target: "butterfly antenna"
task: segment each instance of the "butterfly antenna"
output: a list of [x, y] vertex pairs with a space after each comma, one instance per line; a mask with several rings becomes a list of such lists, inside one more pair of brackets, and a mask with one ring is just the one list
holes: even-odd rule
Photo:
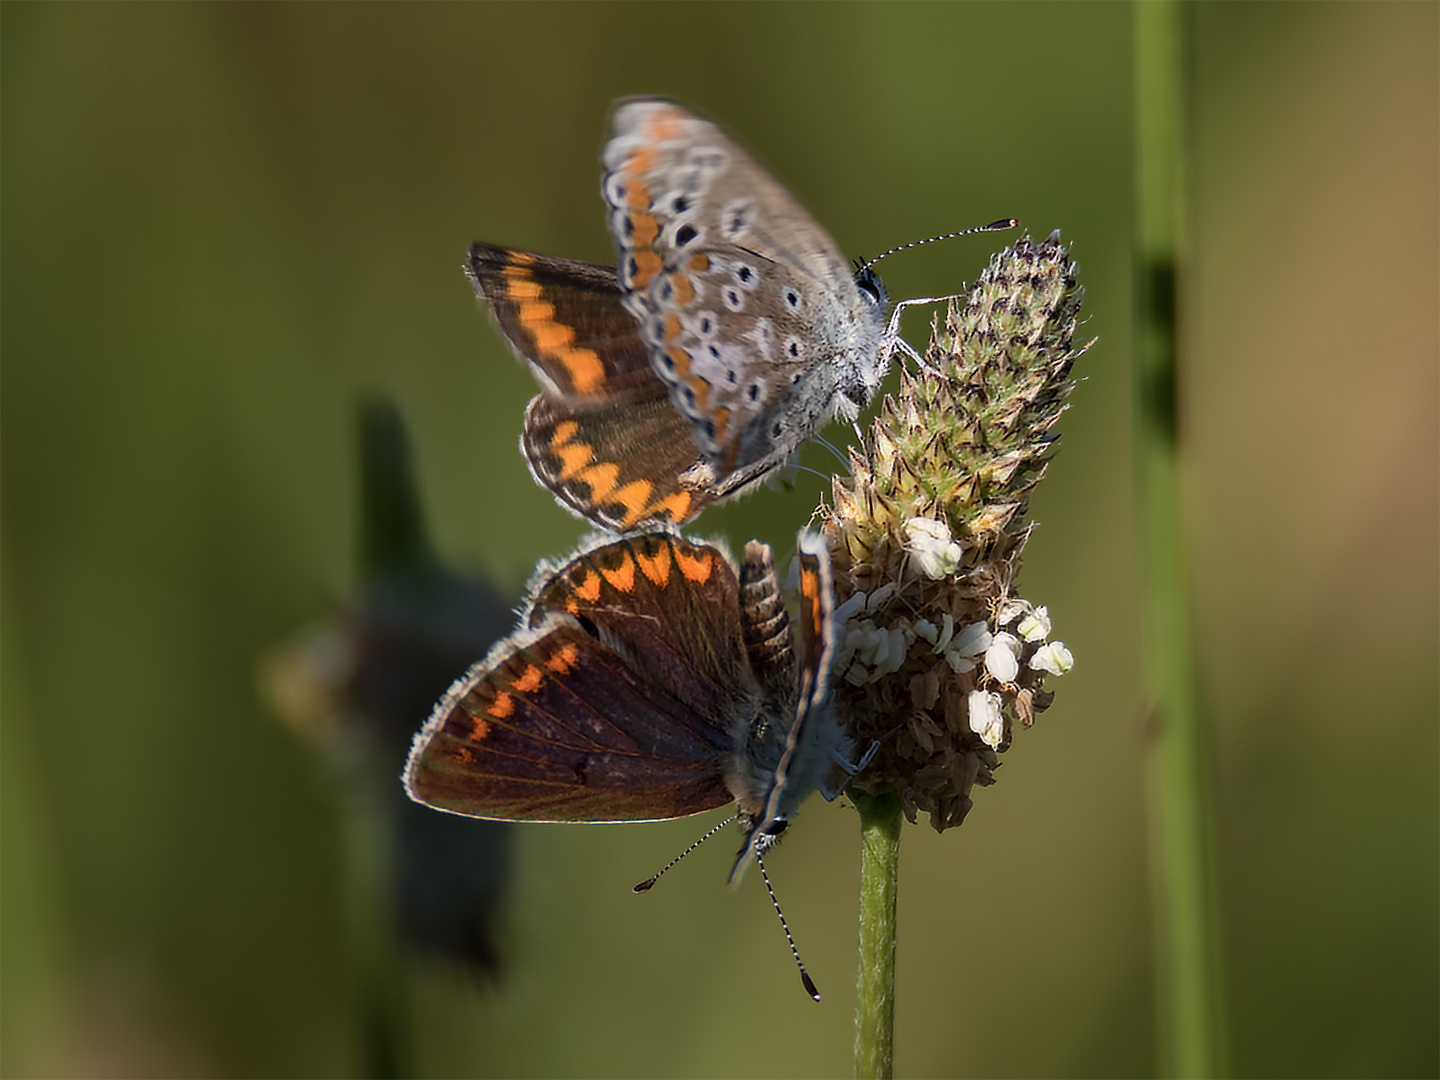
[[857, 272], [868, 269], [886, 257], [907, 249], [962, 236], [993, 231], [1001, 231], [1018, 227], [1019, 221], [1013, 218], [999, 219], [989, 224], [935, 236], [897, 246], [872, 259], [863, 261], [857, 268]]
[[832, 479], [831, 475], [811, 467], [797, 464], [793, 466], [798, 473], [809, 474], [814, 476], [824, 481], [828, 481]]
[[832, 453], [843, 466], [848, 466], [849, 462], [847, 457], [831, 442], [818, 434], [812, 437], [814, 441]]
[[757, 851], [755, 858], [771, 900], [800, 973], [805, 991], [817, 1003], [822, 1000], [821, 995], [806, 969], [801, 958], [772, 886], [761, 855]]
[[672, 868], [701, 845], [705, 841], [726, 826], [734, 822], [736, 816], [732, 815], [709, 830], [676, 856], [659, 871], [649, 878], [641, 882], [633, 887], [633, 892], [640, 893], [648, 891], [658, 880], [661, 876]]

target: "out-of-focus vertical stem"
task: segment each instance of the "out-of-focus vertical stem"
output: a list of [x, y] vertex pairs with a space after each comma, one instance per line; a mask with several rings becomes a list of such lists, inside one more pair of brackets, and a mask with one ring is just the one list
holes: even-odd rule
[[1151, 722], [1147, 783], [1162, 1075], [1176, 1077], [1215, 1077], [1225, 1070], [1210, 745], [1198, 699], [1179, 488], [1181, 356], [1178, 328], [1182, 305], [1187, 134], [1187, 6], [1177, 0], [1143, 0], [1135, 5], [1137, 208], [1136, 235], [1136, 465], [1139, 526], [1143, 565], [1145, 685]]
[[862, 861], [860, 894], [859, 961], [856, 1026], [855, 1073], [857, 1080], [884, 1080], [893, 1076], [893, 1053], [897, 883], [899, 846], [902, 817], [899, 798], [892, 793], [866, 797], [857, 793], [851, 796], [861, 816]]

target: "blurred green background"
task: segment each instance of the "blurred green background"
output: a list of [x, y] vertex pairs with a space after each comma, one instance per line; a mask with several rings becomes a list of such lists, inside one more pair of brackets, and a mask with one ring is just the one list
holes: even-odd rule
[[[611, 100], [628, 93], [670, 94], [717, 118], [769, 163], [851, 255], [1013, 214], [1037, 237], [1059, 227], [1080, 261], [1094, 349], [1083, 359], [1059, 457], [1037, 496], [1022, 589], [1050, 613], [1078, 663], [960, 831], [907, 830], [902, 859], [896, 1068], [912, 1076], [1148, 1075], [1156, 1068], [1144, 837], [1130, 452], [1131, 8], [1107, 5], [4, 5], [0, 9], [0, 212], [3, 216], [3, 816], [0, 1069], [7, 1075], [346, 1075], [361, 1068], [333, 776], [257, 692], [257, 658], [348, 596], [356, 581], [356, 406], [366, 390], [392, 393], [412, 429], [430, 520], [447, 558], [489, 572], [514, 596], [538, 557], [564, 553], [583, 529], [531, 482], [514, 444], [532, 383], [475, 307], [459, 263], [474, 238], [607, 262], [596, 162]], [[1431, 4], [1209, 5], [1198, 8], [1184, 432], [1201, 672], [1217, 735], [1227, 981], [1234, 1071], [1243, 1076], [1433, 1076], [1440, 1072], [1440, 802], [1437, 798], [1437, 478], [1440, 8]], [[520, 830], [499, 989], [481, 991], [447, 971], [414, 971], [415, 1072], [431, 1075], [848, 1075], [851, 1062], [858, 826], [848, 806], [811, 802], [769, 865], [824, 1005], [805, 999], [758, 877], [727, 892], [728, 843], [704, 848], [645, 897], [628, 890], [698, 834], [699, 822]], [[1007, 238], [981, 237], [934, 245], [884, 264], [892, 297], [958, 290]], [[699, 532], [785, 543], [816, 502], [818, 479], [788, 496], [767, 492], [705, 515]]]

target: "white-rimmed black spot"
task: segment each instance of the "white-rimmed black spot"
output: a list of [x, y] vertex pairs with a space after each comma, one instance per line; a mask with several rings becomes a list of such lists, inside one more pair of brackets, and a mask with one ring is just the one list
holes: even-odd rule
[[675, 244], [682, 247], [690, 243], [699, 235], [697, 230], [689, 224], [684, 224], [676, 231], [675, 238]]
[[799, 338], [792, 335], [787, 338], [784, 345], [784, 351], [785, 355], [792, 359], [797, 360], [801, 358], [804, 352], [804, 347]]
[[783, 289], [782, 297], [785, 304], [793, 311], [798, 311], [801, 305], [801, 294], [794, 286]]
[[737, 312], [742, 311], [744, 307], [744, 298], [742, 293], [737, 288], [729, 287], [723, 291], [723, 298], [726, 305], [730, 310]]

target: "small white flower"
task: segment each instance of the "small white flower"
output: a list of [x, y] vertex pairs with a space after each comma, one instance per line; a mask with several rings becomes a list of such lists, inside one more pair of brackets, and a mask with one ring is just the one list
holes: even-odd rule
[[873, 612], [879, 609], [899, 587], [892, 581], [881, 585], [870, 593], [866, 603], [867, 610]]
[[920, 572], [933, 580], [952, 576], [958, 568], [963, 555], [963, 547], [953, 539], [948, 525], [943, 521], [922, 517], [916, 517], [905, 521], [904, 529], [907, 536], [909, 549], [913, 554]]
[[956, 636], [950, 648], [959, 655], [969, 657], [981, 655], [990, 647], [992, 636], [985, 622], [976, 622], [966, 625]]
[[854, 615], [864, 609], [867, 599], [866, 593], [857, 592], [835, 607], [833, 614], [833, 618], [836, 625], [843, 625]]
[[1014, 635], [1007, 633], [996, 634], [985, 654], [985, 666], [992, 677], [1002, 684], [1013, 683], [1019, 672], [1020, 642]]
[[[949, 641], [948, 647], [943, 649], [945, 659], [958, 675], [974, 670], [977, 658], [985, 654], [992, 642], [993, 636], [984, 622], [975, 622], [967, 625]], [[953, 629], [953, 619], [948, 613], [945, 617], [947, 628]], [[938, 643], [935, 651], [942, 651]]]
[[1017, 631], [1022, 639], [1027, 642], [1043, 641], [1047, 640], [1051, 631], [1051, 624], [1046, 606], [1037, 607], [1020, 622]]
[[1022, 599], [1010, 599], [1001, 607], [996, 617], [997, 625], [1003, 626], [1007, 625], [1020, 615], [1028, 613], [1031, 609], [1030, 604]]
[[1003, 737], [1004, 727], [1001, 709], [1002, 700], [999, 694], [993, 692], [977, 690], [970, 693], [967, 700], [969, 728], [981, 737], [985, 744], [997, 749]]
[[958, 653], [952, 650], [946, 650], [943, 655], [956, 674], [962, 674], [974, 670], [975, 666], [974, 661], [963, 657]]
[[925, 619], [919, 619], [913, 625], [914, 634], [934, 647], [939, 637], [939, 630], [933, 623]]
[[1032, 656], [1028, 663], [1032, 669], [1055, 675], [1062, 675], [1072, 669], [1074, 661], [1072, 655], [1062, 642], [1057, 641], [1045, 644]]
[[955, 633], [955, 625], [953, 616], [947, 612], [944, 616], [938, 639], [933, 642], [933, 653], [943, 653], [948, 647]]

